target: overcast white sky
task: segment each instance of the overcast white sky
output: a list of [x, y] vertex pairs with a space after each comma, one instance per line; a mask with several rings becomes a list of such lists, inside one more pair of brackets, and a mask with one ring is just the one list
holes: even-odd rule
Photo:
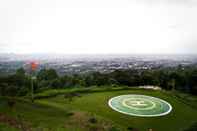
[[197, 49], [197, 4], [196, 0], [0, 0], [0, 53], [59, 53], [72, 54], [121, 53], [131, 54], [138, 53], [196, 53]]

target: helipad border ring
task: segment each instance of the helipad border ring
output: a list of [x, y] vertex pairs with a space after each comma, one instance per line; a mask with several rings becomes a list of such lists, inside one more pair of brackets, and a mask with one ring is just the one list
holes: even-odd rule
[[[108, 104], [112, 109], [116, 111], [124, 114], [133, 116], [146, 117], [152, 117], [163, 116], [168, 114], [172, 111], [172, 107], [171, 104], [170, 104], [167, 102], [159, 98], [145, 95], [133, 94], [130, 94], [126, 95], [122, 95], [114, 97], [110, 99], [109, 98]], [[128, 95], [135, 96], [148, 97], [154, 99], [156, 99], [164, 103], [169, 107], [168, 111], [164, 112], [165, 113], [155, 114], [149, 115], [145, 114], [147, 115], [142, 115], [129, 112], [127, 112], [119, 110], [116, 108], [111, 104], [112, 100], [117, 98], [125, 96], [130, 96]]]

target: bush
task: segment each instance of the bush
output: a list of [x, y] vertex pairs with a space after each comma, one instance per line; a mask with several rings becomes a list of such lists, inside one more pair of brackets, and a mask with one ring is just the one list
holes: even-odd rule
[[72, 112], [67, 113], [68, 116], [73, 116], [75, 114]]
[[10, 108], [13, 108], [15, 106], [16, 102], [14, 99], [9, 99], [8, 98], [7, 103]]
[[129, 131], [133, 131], [133, 127], [128, 127], [127, 130]]
[[113, 127], [110, 128], [109, 131], [121, 131], [119, 129], [113, 126]]
[[93, 117], [88, 120], [88, 121], [93, 124], [96, 124], [98, 122], [96, 118]]

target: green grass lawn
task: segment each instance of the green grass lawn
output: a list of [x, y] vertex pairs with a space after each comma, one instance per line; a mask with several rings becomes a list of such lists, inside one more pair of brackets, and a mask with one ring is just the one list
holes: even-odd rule
[[[107, 91], [101, 92], [103, 91], [86, 93], [82, 92], [80, 97], [74, 97], [72, 101], [64, 98], [64, 95], [57, 95], [53, 97], [41, 99], [36, 100], [34, 104], [27, 102], [22, 102], [24, 101], [17, 102], [16, 107], [12, 110], [7, 107], [5, 102], [1, 98], [0, 105], [0, 112], [12, 117], [16, 118], [17, 114], [21, 115], [26, 124], [34, 130], [42, 129], [48, 131], [81, 131], [96, 130], [100, 131], [104, 130], [109, 131], [115, 131], [119, 129], [121, 131], [126, 131], [128, 127], [136, 128], [140, 131], [148, 131], [148, 128], [152, 128], [155, 131], [180, 131], [188, 127], [197, 121], [197, 109], [189, 106], [189, 104], [186, 104], [177, 98], [174, 97], [173, 93], [166, 92], [162, 91], [157, 91], [138, 89]], [[171, 113], [165, 116], [148, 118], [138, 117], [131, 116], [122, 114], [111, 109], [108, 105], [108, 100], [112, 97], [127, 94], [136, 94], [147, 95], [157, 97], [167, 101], [172, 105], [173, 109]], [[96, 119], [96, 122], [88, 122], [92, 118]], [[0, 130], [4, 128], [4, 126], [0, 126]]]
[[0, 123], [0, 131], [21, 131], [17, 129], [9, 126], [5, 124]]

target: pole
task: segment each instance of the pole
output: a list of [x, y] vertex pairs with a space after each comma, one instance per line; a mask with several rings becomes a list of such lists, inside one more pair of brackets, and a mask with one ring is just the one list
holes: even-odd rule
[[31, 75], [31, 98], [32, 104], [34, 101], [34, 92], [33, 81], [33, 77]]
[[31, 62], [31, 100], [33, 104], [34, 100], [34, 84], [33, 86], [34, 82], [33, 84], [34, 80], [35, 78], [36, 80], [36, 76], [33, 75], [35, 75], [35, 71], [37, 67], [37, 63], [35, 62]]

